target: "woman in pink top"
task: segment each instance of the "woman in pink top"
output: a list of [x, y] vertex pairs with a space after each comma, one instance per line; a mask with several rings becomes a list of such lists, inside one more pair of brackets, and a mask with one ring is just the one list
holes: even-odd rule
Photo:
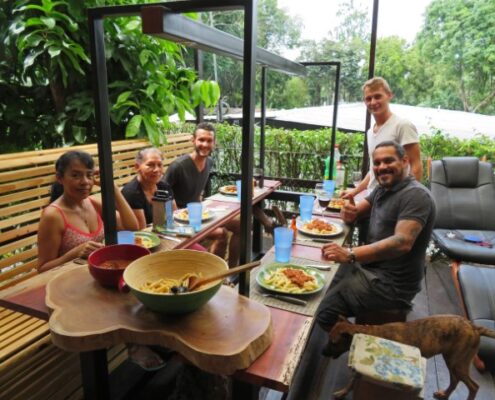
[[[44, 210], [40, 220], [38, 232], [38, 271], [42, 272], [79, 257], [85, 258], [94, 250], [103, 246], [104, 232], [103, 222], [101, 218], [102, 206], [101, 201], [90, 196], [93, 185], [98, 183], [98, 175], [94, 169], [94, 162], [90, 154], [80, 151], [69, 151], [61, 156], [55, 164], [57, 185], [53, 186], [62, 188], [61, 194], [52, 192], [52, 203]], [[138, 222], [132, 210], [118, 189], [115, 187], [115, 199], [117, 211], [117, 229], [138, 230]]]

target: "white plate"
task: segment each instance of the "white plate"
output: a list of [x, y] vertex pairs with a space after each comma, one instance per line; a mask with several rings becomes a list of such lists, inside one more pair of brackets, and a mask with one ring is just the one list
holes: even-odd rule
[[[237, 196], [237, 190], [236, 185], [227, 185], [219, 188], [219, 192], [224, 195], [231, 196]], [[227, 188], [235, 188], [235, 191], [227, 191]]]
[[[189, 223], [188, 213], [187, 212], [187, 208], [176, 210], [174, 212], [174, 219], [178, 221], [179, 222], [185, 223]], [[213, 211], [208, 209], [204, 209], [203, 212], [202, 218], [202, 222], [207, 221], [213, 218], [214, 217], [214, 213]]]
[[312, 221], [316, 219], [322, 220], [327, 223], [333, 226], [336, 229], [330, 233], [324, 233], [314, 232], [304, 227], [309, 222], [304, 222], [300, 220], [300, 216], [296, 220], [296, 225], [298, 230], [302, 233], [309, 236], [318, 237], [332, 237], [340, 235], [343, 231], [343, 225], [334, 221], [330, 221], [324, 218], [312, 217]]

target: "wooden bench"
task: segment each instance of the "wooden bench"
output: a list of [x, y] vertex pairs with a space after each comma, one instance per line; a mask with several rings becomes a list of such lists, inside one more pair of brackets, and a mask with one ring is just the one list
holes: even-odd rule
[[[96, 144], [0, 155], [0, 290], [16, 284], [38, 273], [36, 269], [37, 263], [37, 230], [42, 209], [49, 204], [50, 188], [55, 178], [54, 164], [58, 157], [66, 151], [76, 149], [90, 153], [98, 164]], [[0, 307], [0, 387], [5, 398], [82, 398], [79, 361], [77, 355], [61, 351], [51, 344], [48, 324], [42, 320]], [[130, 180], [135, 174], [133, 167], [136, 153], [140, 149], [151, 146], [146, 140], [139, 139], [112, 142], [114, 180], [120, 187]], [[165, 169], [176, 157], [192, 152], [191, 134], [174, 134], [167, 136], [167, 144], [161, 147], [164, 157]], [[112, 370], [128, 357], [123, 345], [109, 351], [109, 369]]]

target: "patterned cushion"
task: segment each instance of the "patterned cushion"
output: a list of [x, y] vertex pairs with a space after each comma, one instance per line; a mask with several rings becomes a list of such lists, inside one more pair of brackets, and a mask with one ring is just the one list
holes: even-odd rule
[[364, 334], [355, 334], [351, 346], [349, 356], [349, 367], [364, 379], [383, 386], [391, 387], [407, 391], [411, 391], [419, 394], [424, 385], [426, 370], [426, 359], [422, 358], [418, 348], [382, 338]]

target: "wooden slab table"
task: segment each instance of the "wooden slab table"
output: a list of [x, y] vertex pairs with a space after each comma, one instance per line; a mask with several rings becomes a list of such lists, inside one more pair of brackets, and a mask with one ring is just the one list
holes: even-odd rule
[[[287, 311], [269, 308], [271, 317], [273, 338], [272, 343], [265, 352], [246, 369], [236, 372], [233, 376], [236, 381], [245, 383], [251, 386], [251, 392], [255, 392], [262, 386], [285, 392], [289, 390], [291, 379], [299, 361], [306, 342], [311, 324], [311, 318]], [[82, 266], [73, 263], [69, 263], [61, 267], [51, 270], [20, 283], [13, 287], [0, 291], [0, 304], [5, 307], [16, 310], [48, 320], [49, 310], [45, 301], [46, 284], [60, 273], [69, 273]], [[85, 397], [93, 399], [99, 398], [104, 399], [108, 398], [108, 386], [106, 364], [106, 350], [81, 352], [81, 360], [85, 393]]]
[[230, 375], [239, 369], [247, 368], [270, 344], [272, 337], [271, 315], [266, 307], [243, 296], [238, 295], [232, 288], [222, 286], [217, 294], [204, 306], [192, 313], [181, 315], [162, 315], [149, 310], [130, 293], [121, 293], [117, 290], [102, 287], [91, 276], [86, 266], [79, 266], [59, 274], [51, 280], [46, 287], [46, 304], [52, 312], [49, 321], [53, 344], [67, 351], [78, 352], [91, 351], [109, 347], [121, 343], [129, 343], [164, 346], [178, 352], [187, 360], [201, 369], [211, 373]]
[[[161, 238], [161, 245], [159, 250], [181, 249], [186, 248], [204, 239], [214, 230], [240, 215], [241, 210], [239, 201], [225, 201], [206, 199], [205, 200], [209, 208], [223, 210], [220, 217], [216, 218], [210, 223], [203, 224], [201, 230], [191, 237], [177, 237], [178, 241], [164, 238]], [[281, 186], [281, 182], [273, 180], [264, 180], [264, 189], [253, 196], [252, 205], [256, 205], [265, 199], [279, 187]]]

